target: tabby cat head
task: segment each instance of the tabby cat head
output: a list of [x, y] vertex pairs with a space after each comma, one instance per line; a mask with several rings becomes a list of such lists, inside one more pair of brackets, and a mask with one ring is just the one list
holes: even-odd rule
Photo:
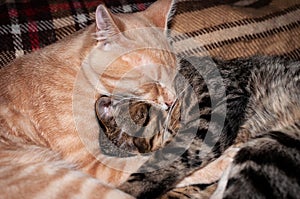
[[171, 0], [159, 0], [151, 5], [149, 8], [142, 12], [127, 14], [113, 14], [103, 5], [98, 6], [96, 13], [96, 24], [97, 30], [96, 37], [98, 41], [97, 47], [90, 56], [89, 64], [96, 73], [100, 75], [100, 81], [98, 87], [99, 93], [109, 95], [114, 94], [129, 97], [136, 97], [158, 105], [166, 110], [175, 100], [175, 91], [172, 85], [176, 72], [176, 60], [175, 56], [171, 51], [166, 35], [167, 19], [171, 12], [173, 4]]
[[96, 102], [96, 111], [100, 124], [100, 125], [108, 139], [121, 150], [131, 153], [148, 153], [159, 149], [171, 141], [176, 134], [179, 128], [180, 107], [180, 103], [177, 101], [169, 111], [163, 110], [144, 102], [136, 100], [126, 100], [118, 101], [102, 95]]

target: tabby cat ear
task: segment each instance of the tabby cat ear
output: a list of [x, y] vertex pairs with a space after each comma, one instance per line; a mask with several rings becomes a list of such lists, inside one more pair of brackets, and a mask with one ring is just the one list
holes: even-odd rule
[[112, 102], [111, 98], [107, 97], [100, 97], [96, 102], [95, 107], [96, 113], [99, 120], [104, 121], [111, 119], [113, 117], [112, 108]]
[[119, 29], [120, 24], [119, 20], [115, 17], [113, 15], [104, 5], [101, 4], [97, 7], [96, 12], [96, 19], [97, 31], [102, 34], [100, 35], [103, 37], [114, 34], [119, 33], [120, 33], [120, 27]]
[[166, 29], [168, 28], [168, 22], [174, 13], [175, 12], [174, 3], [175, 5], [175, 0], [159, 0], [155, 2], [150, 6], [150, 7], [145, 10], [145, 15], [158, 27]]

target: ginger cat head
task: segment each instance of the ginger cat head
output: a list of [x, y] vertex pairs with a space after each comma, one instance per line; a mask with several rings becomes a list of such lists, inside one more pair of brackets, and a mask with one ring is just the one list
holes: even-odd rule
[[172, 7], [172, 1], [161, 0], [156, 2], [147, 9], [145, 11], [131, 14], [113, 14], [103, 5], [98, 6], [96, 13], [96, 24], [97, 28], [96, 37], [98, 41], [97, 47], [90, 53], [88, 63], [90, 67], [98, 76], [97, 90], [100, 94], [113, 95], [141, 99], [157, 105], [166, 110], [175, 100], [175, 91], [172, 85], [176, 72], [177, 65], [175, 56], [171, 51], [166, 34], [167, 18], [171, 11]]

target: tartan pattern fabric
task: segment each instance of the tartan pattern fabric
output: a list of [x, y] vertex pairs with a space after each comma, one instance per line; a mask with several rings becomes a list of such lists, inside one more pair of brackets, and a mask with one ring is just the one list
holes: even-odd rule
[[170, 37], [176, 53], [180, 56], [189, 56], [193, 55], [204, 56], [210, 56], [228, 59], [257, 55], [277, 55], [299, 60], [300, 56], [300, 0], [290, 0], [286, 1], [278, 0], [258, 0], [254, 1], [248, 0], [249, 4], [244, 0], [226, 0], [222, 1], [218, 0], [205, 1], [183, 0], [178, 0], [176, 7], [176, 12], [169, 24], [171, 31]]
[[[208, 55], [228, 59], [259, 54], [268, 55], [282, 55], [296, 59], [300, 59], [300, 0], [290, 0], [286, 1], [278, 0], [249, 0], [250, 4], [247, 4], [247, 0], [212, 0], [208, 1], [200, 0], [177, 0], [175, 14], [170, 21], [169, 27], [172, 31], [171, 37], [175, 50], [180, 56], [201, 55]], [[94, 21], [94, 15], [97, 5], [103, 2], [114, 12], [134, 12], [146, 9], [154, 0], [41, 0], [21, 0], [15, 1], [11, 0], [0, 4], [0, 67], [5, 65], [17, 57], [30, 52], [41, 48], [63, 38], [88, 25]]]
[[134, 12], [146, 9], [154, 0], [103, 0], [48, 0], [20, 0], [14, 1], [10, 0], [0, 4], [0, 67], [5, 65], [17, 57], [21, 56], [35, 50], [42, 48], [63, 38], [85, 27], [93, 22], [95, 18], [94, 15], [96, 8], [102, 1], [114, 12]]

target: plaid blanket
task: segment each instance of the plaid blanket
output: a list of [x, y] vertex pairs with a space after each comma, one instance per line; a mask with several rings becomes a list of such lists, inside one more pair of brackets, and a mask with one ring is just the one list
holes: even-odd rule
[[[176, 4], [176, 13], [170, 21], [169, 27], [171, 30], [171, 39], [175, 50], [179, 56], [200, 55], [207, 55], [219, 57], [226, 59], [259, 54], [268, 55], [281, 55], [300, 60], [300, 0], [212, 0], [208, 1], [200, 0], [178, 0]], [[101, 0], [20, 0], [16, 1], [8, 1], [0, 4], [0, 67], [5, 65], [15, 58], [22, 55], [41, 48], [69, 35], [80, 29], [85, 27], [94, 21], [94, 11]], [[134, 12], [146, 9], [154, 0], [102, 0], [114, 12]]]
[[280, 55], [300, 60], [300, 0], [242, 0], [238, 1], [234, 0], [213, 0], [209, 1], [179, 0], [177, 3], [176, 13], [170, 22], [169, 26], [171, 30], [171, 39], [176, 53], [180, 56], [201, 55], [219, 57], [225, 59], [229, 59], [254, 55]]
[[19, 0], [17, 1], [7, 1], [4, 3], [0, 3], [0, 67], [5, 65], [15, 58], [55, 42], [85, 27], [94, 21], [94, 14], [97, 6], [103, 1], [114, 12], [134, 12], [146, 9], [154, 0], [103, 0], [48, 0]]

